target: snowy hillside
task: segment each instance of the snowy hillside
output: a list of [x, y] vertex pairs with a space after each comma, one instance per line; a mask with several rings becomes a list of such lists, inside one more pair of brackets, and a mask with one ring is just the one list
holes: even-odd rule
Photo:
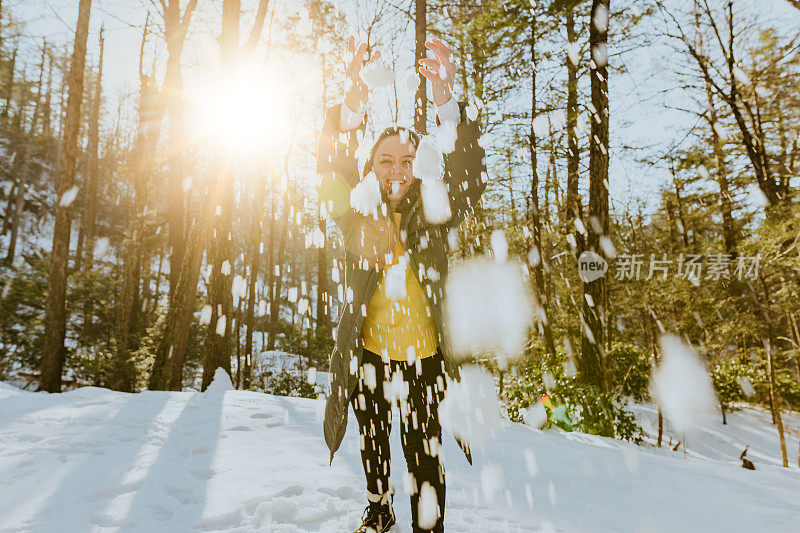
[[[328, 466], [328, 454], [321, 432], [322, 400], [281, 397], [243, 391], [118, 393], [92, 387], [55, 395], [25, 392], [0, 382], [0, 532], [176, 531], [302, 531], [345, 532], [354, 530], [366, 502], [354, 420], [332, 466]], [[755, 412], [733, 413], [726, 429], [710, 428], [707, 433], [732, 432], [730, 454], [749, 442], [758, 471], [743, 470], [720, 449], [714, 462], [713, 439], [703, 449], [697, 435], [688, 441], [687, 455], [575, 433], [544, 432], [507, 421], [483, 450], [474, 450], [474, 466], [467, 463], [451, 436], [445, 436], [444, 450], [448, 484], [446, 515], [448, 532], [557, 531], [619, 532], [755, 531], [791, 532], [800, 524], [800, 472], [774, 466], [776, 454], [768, 450], [775, 440], [756, 443], [758, 434], [775, 435], [767, 417]], [[405, 466], [397, 431], [393, 433], [392, 451], [398, 522], [392, 532], [411, 532], [408, 493], [403, 481]], [[793, 459], [798, 448], [795, 436], [789, 441]]]

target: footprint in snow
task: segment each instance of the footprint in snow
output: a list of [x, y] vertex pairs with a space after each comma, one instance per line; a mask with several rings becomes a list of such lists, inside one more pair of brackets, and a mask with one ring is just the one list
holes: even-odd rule
[[270, 496], [269, 498], [274, 498], [292, 496], [297, 496], [301, 495], [304, 491], [304, 487], [300, 485], [292, 485]]
[[190, 470], [191, 474], [198, 479], [205, 480], [211, 479], [214, 476], [215, 472], [213, 469], [196, 469], [194, 470]]
[[174, 515], [174, 511], [160, 505], [149, 505], [147, 506], [152, 516], [161, 521], [167, 521], [171, 519]]
[[175, 486], [166, 486], [164, 489], [165, 492], [174, 498], [183, 505], [187, 505], [191, 503], [195, 503], [199, 501], [196, 493], [192, 490], [179, 487]]
[[350, 486], [345, 485], [335, 489], [326, 487], [318, 488], [317, 491], [322, 493], [333, 497], [337, 497], [343, 499], [353, 499], [358, 498], [361, 494], [360, 490], [356, 490], [356, 489]]

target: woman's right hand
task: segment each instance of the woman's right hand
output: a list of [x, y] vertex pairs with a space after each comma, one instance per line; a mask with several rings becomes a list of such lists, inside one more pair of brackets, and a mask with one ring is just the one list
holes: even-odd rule
[[[367, 85], [361, 78], [360, 74], [364, 64], [363, 59], [367, 47], [366, 43], [361, 43], [356, 50], [355, 43], [355, 39], [352, 35], [347, 42], [347, 51], [352, 55], [352, 59], [346, 68], [346, 78], [350, 81], [344, 101], [350, 109], [356, 112], [363, 112], [369, 97], [369, 89]], [[380, 51], [375, 51], [367, 63], [370, 64], [379, 59], [380, 55]]]

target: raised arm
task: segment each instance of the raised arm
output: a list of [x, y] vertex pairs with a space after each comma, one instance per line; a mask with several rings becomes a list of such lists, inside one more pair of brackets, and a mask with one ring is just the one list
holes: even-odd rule
[[[392, 246], [392, 233], [386, 220], [366, 217], [352, 209], [350, 202], [350, 192], [360, 181], [356, 152], [359, 142], [365, 130], [363, 109], [368, 95], [368, 90], [359, 76], [364, 48], [364, 44], [357, 49], [347, 71], [350, 87], [343, 103], [332, 107], [327, 110], [318, 142], [317, 163], [316, 170], [321, 179], [316, 189], [321, 201], [343, 234], [345, 247], [349, 252], [366, 259], [371, 263], [380, 261]], [[354, 40], [352, 37], [347, 48], [354, 53]], [[376, 61], [380, 55], [377, 51], [369, 62]]]
[[426, 47], [434, 52], [436, 58], [424, 58], [420, 60], [419, 72], [430, 81], [432, 93], [437, 109], [437, 127], [442, 120], [456, 122], [457, 137], [454, 151], [444, 155], [445, 172], [444, 179], [447, 185], [451, 203], [452, 218], [446, 224], [456, 228], [472, 211], [486, 189], [486, 180], [485, 152], [478, 142], [480, 131], [478, 122], [468, 119], [465, 102], [456, 103], [452, 95], [452, 87], [456, 72], [449, 48], [436, 38], [426, 42]]

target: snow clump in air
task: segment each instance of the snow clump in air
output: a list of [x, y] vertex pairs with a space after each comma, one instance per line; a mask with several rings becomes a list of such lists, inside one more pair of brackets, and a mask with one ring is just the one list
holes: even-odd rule
[[477, 104], [473, 100], [466, 108], [466, 114], [468, 119], [472, 121], [476, 121], [479, 111]]
[[73, 187], [64, 192], [59, 202], [59, 206], [64, 207], [69, 207], [73, 202], [76, 198], [79, 190], [77, 186], [73, 186]]
[[423, 211], [426, 218], [430, 223], [437, 224], [443, 223], [450, 219], [452, 215], [447, 185], [442, 181], [442, 173], [443, 159], [439, 141], [434, 136], [425, 136], [421, 140], [417, 148], [414, 161], [414, 176], [422, 180], [420, 187], [423, 203]]
[[97, 259], [102, 257], [108, 249], [110, 244], [109, 239], [105, 237], [103, 237], [96, 240], [93, 251], [93, 258]]
[[386, 270], [385, 279], [385, 291], [388, 298], [394, 301], [401, 300], [406, 297], [406, 278], [408, 261], [405, 256], [401, 256], [397, 264], [391, 266]]
[[417, 147], [413, 164], [413, 170], [415, 177], [422, 179], [423, 181], [427, 179], [440, 179], [442, 176], [442, 169], [443, 161], [441, 152], [438, 147], [436, 140], [430, 136], [423, 136]]
[[711, 381], [704, 366], [692, 349], [683, 343], [676, 335], [664, 334], [659, 339], [662, 356], [661, 362], [651, 378], [651, 390], [655, 399], [678, 432], [687, 431], [697, 420], [700, 415], [714, 411], [716, 403]]
[[488, 502], [494, 502], [497, 496], [505, 486], [502, 468], [497, 463], [492, 463], [483, 466], [481, 473], [481, 484], [484, 497]]
[[437, 224], [442, 224], [451, 218], [452, 214], [449, 197], [446, 184], [442, 180], [434, 179], [422, 180], [421, 187], [421, 192], [423, 203], [423, 211], [426, 218], [430, 223]]
[[494, 230], [491, 235], [491, 245], [493, 254], [496, 262], [499, 263], [505, 263], [508, 257], [508, 244], [503, 231], [501, 230]]
[[378, 207], [381, 199], [380, 188], [375, 172], [371, 172], [350, 191], [350, 203], [352, 208], [366, 216], [376, 216]]
[[394, 72], [383, 64], [383, 62], [379, 59], [369, 64], [362, 69], [360, 73], [360, 77], [369, 88], [372, 89], [390, 84], [394, 79]]
[[417, 91], [420, 84], [420, 76], [415, 72], [417, 71], [412, 71], [406, 78], [403, 86], [407, 94], [413, 97], [415, 97]]
[[439, 147], [442, 153], [448, 154], [454, 151], [457, 138], [457, 125], [455, 121], [445, 120], [440, 123], [436, 131], [436, 139]]
[[419, 507], [418, 512], [419, 526], [425, 529], [433, 529], [439, 516], [439, 509], [437, 497], [435, 489], [429, 482], [425, 481], [422, 485], [420, 492]]
[[201, 310], [199, 322], [200, 325], [207, 325], [210, 323], [212, 316], [212, 307], [209, 305], [205, 305]]
[[497, 395], [492, 375], [483, 367], [475, 365], [467, 365], [462, 368], [461, 375], [461, 381], [448, 381], [445, 397], [439, 408], [439, 414], [442, 427], [450, 431], [456, 436], [471, 447], [475, 445], [482, 445], [500, 424], [500, 404]]
[[462, 357], [477, 353], [491, 353], [497, 356], [501, 364], [517, 357], [522, 353], [533, 317], [533, 300], [528, 283], [524, 279], [521, 265], [515, 260], [496, 262], [483, 257], [462, 263], [454, 268], [448, 278], [445, 294], [445, 322], [454, 352]]

